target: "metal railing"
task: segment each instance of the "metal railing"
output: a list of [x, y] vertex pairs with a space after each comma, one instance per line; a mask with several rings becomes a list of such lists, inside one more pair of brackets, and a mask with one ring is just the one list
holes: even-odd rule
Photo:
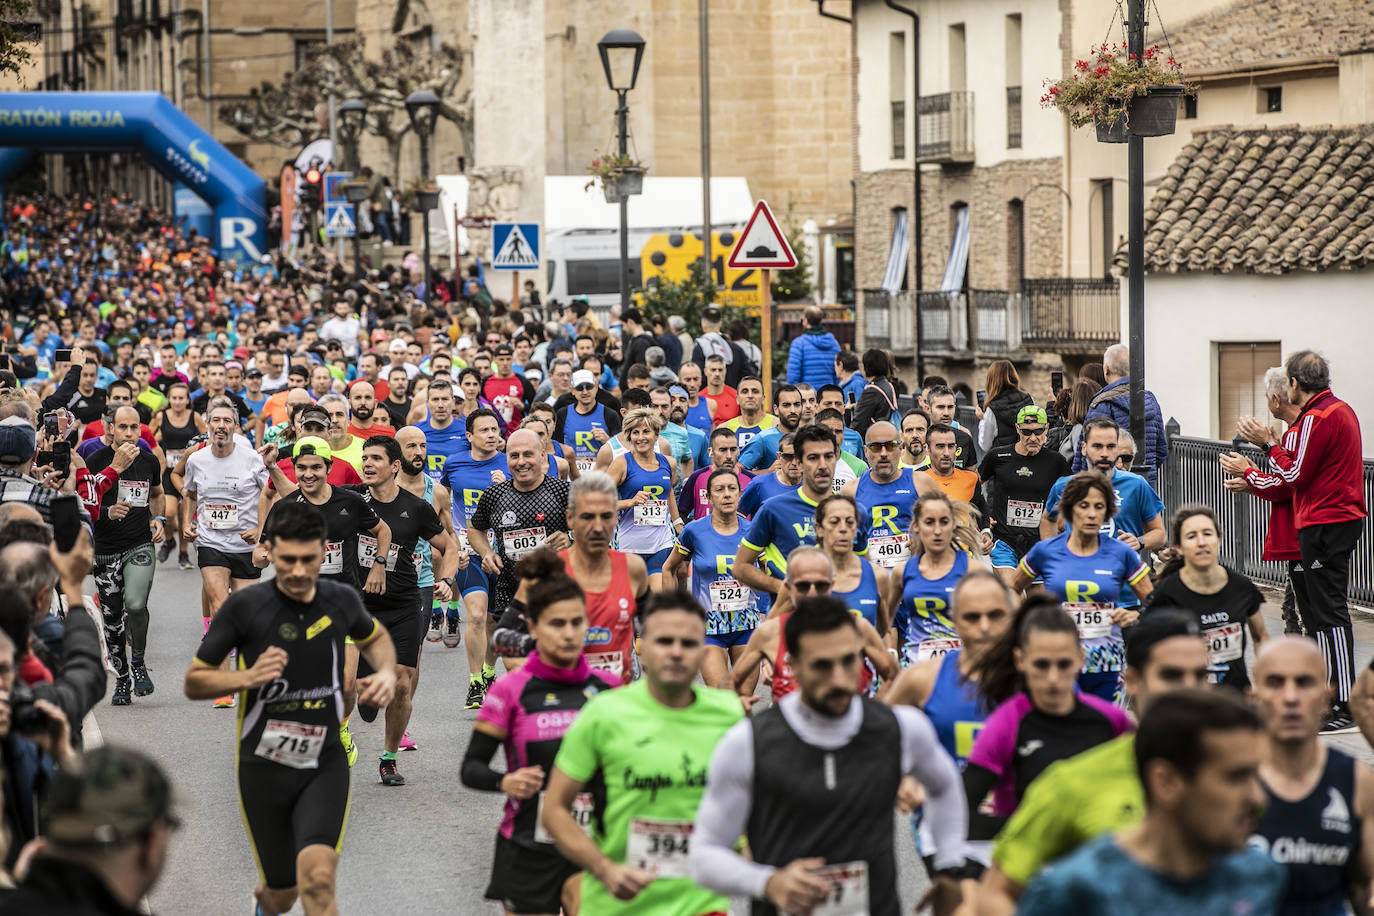
[[1019, 149], [1022, 145], [1022, 129], [1021, 86], [1008, 86], [1006, 90], [1007, 124], [1007, 149]]
[[1020, 349], [1024, 329], [1023, 302], [1020, 294], [1003, 290], [975, 289], [961, 292], [922, 292], [917, 294], [921, 351], [932, 353], [971, 353], [1002, 354]]
[[889, 349], [896, 357], [910, 357], [915, 355], [915, 303], [913, 294], [903, 290], [894, 294], [884, 289], [867, 289], [863, 291], [864, 311], [865, 346]]
[[1120, 315], [1121, 295], [1118, 281], [1112, 279], [1050, 278], [1052, 279], [1024, 279], [1021, 290], [1027, 315], [1023, 337], [1026, 345], [1033, 348], [1076, 349], [1091, 352], [1120, 341]]
[[918, 126], [917, 157], [920, 162], [952, 162], [965, 163], [974, 161], [974, 140], [973, 123], [974, 101], [972, 92], [960, 91], [920, 97], [918, 101]]
[[[1223, 535], [1220, 556], [1224, 564], [1256, 581], [1277, 586], [1284, 585], [1287, 574], [1287, 564], [1263, 561], [1261, 557], [1270, 514], [1270, 504], [1248, 493], [1232, 493], [1224, 488], [1225, 475], [1218, 461], [1218, 455], [1238, 451], [1250, 458], [1261, 469], [1268, 469], [1268, 458], [1258, 449], [1246, 443], [1173, 436], [1169, 440], [1169, 454], [1161, 481], [1163, 499], [1170, 516], [1186, 503], [1202, 503], [1216, 511]], [[1351, 603], [1374, 608], [1374, 518], [1366, 517], [1362, 538], [1352, 556], [1348, 594]], [[1374, 505], [1374, 460], [1362, 463], [1366, 505]]]

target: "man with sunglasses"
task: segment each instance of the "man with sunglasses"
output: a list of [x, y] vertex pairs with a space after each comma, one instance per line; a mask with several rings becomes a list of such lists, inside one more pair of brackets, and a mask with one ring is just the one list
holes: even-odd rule
[[1015, 428], [1019, 439], [1013, 444], [995, 447], [986, 454], [979, 468], [980, 480], [991, 482], [990, 491], [991, 526], [995, 542], [990, 558], [1002, 581], [1010, 583], [1020, 560], [1039, 539], [1039, 526], [1046, 499], [1056, 480], [1069, 473], [1068, 463], [1057, 451], [1044, 448], [1048, 427], [1046, 410], [1038, 406], [1028, 405], [1018, 410]]
[[[751, 519], [765, 503], [775, 497], [794, 491], [801, 482], [801, 463], [794, 446], [794, 436], [788, 433], [779, 440], [776, 471], [757, 475], [744, 487], [739, 506], [739, 515]], [[722, 430], [733, 435], [733, 431], [726, 427], [717, 427], [717, 432]]]
[[608, 408], [597, 399], [597, 376], [587, 369], [581, 369], [573, 373], [572, 388], [574, 403], [557, 409], [553, 438], [563, 443], [572, 452], [579, 474], [594, 470], [598, 449], [620, 431], [621, 419], [618, 411]]
[[870, 559], [889, 569], [910, 555], [908, 540], [916, 499], [924, 493], [935, 492], [938, 488], [928, 476], [900, 466], [901, 439], [896, 427], [889, 421], [877, 421], [865, 432], [865, 447], [870, 469], [856, 479], [846, 483], [840, 492], [852, 498], [862, 507], [859, 526], [867, 532]]

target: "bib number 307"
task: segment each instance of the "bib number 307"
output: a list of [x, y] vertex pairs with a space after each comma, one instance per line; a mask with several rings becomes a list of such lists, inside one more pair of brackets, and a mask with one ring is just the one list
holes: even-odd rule
[[636, 818], [631, 821], [626, 856], [627, 864], [633, 867], [652, 872], [659, 878], [688, 877], [688, 860], [693, 825], [692, 821], [671, 821]]

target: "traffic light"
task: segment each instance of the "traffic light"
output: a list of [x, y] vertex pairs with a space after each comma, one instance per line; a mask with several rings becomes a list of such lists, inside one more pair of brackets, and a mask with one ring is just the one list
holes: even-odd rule
[[317, 157], [311, 159], [303, 175], [304, 185], [302, 189], [301, 198], [304, 205], [313, 208], [322, 206], [323, 198], [323, 173], [321, 167], [321, 160]]

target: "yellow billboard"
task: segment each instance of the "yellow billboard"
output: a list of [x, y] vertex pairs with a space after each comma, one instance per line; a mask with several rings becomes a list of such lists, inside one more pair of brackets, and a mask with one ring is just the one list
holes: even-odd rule
[[[651, 236], [645, 243], [640, 253], [642, 276], [646, 283], [651, 277], [659, 276], [677, 283], [685, 282], [689, 278], [692, 265], [700, 261], [704, 254], [701, 236], [696, 233], [663, 233]], [[716, 301], [722, 305], [757, 310], [761, 307], [760, 272], [753, 269], [738, 270], [727, 267], [725, 262], [736, 239], [735, 233], [727, 230], [713, 233], [712, 258], [712, 277], [717, 288]]]

